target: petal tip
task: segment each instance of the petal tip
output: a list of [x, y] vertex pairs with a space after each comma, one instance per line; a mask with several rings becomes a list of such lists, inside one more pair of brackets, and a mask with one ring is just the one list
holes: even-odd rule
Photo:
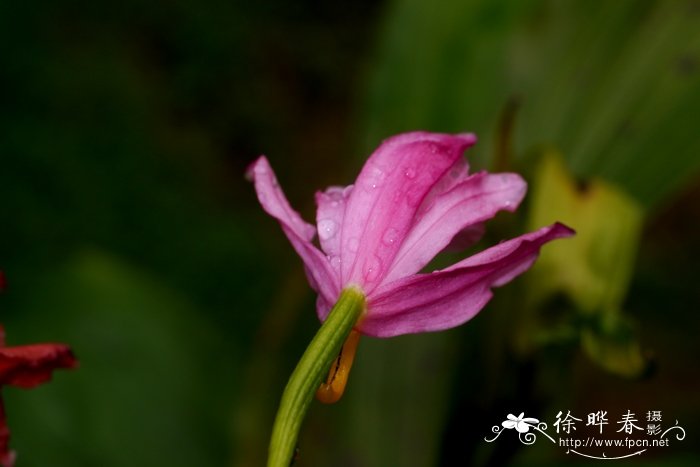
[[478, 142], [478, 137], [473, 133], [467, 132], [465, 133], [460, 133], [456, 135], [454, 135], [461, 139], [462, 139], [467, 146], [468, 147], [470, 147], [474, 145]]
[[250, 182], [254, 182], [257, 175], [259, 175], [271, 169], [268, 161], [265, 155], [260, 155], [257, 159], [250, 163], [246, 168], [244, 174], [245, 179]]
[[557, 236], [557, 238], [563, 238], [570, 237], [576, 235], [576, 231], [570, 227], [560, 222], [555, 222], [551, 227], [553, 234]]
[[441, 142], [453, 146], [462, 146], [462, 150], [465, 150], [477, 143], [478, 139], [474, 133], [467, 132], [454, 134], [444, 133], [438, 133], [421, 130], [416, 130], [392, 136], [383, 140], [382, 145], [407, 144], [423, 141], [428, 142]]

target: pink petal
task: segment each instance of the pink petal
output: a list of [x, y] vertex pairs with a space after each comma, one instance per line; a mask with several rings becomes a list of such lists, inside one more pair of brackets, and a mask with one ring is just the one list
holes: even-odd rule
[[458, 252], [463, 251], [477, 243], [482, 238], [485, 233], [485, 223], [476, 223], [478, 224], [471, 225], [461, 230], [450, 242], [443, 251], [452, 252]]
[[325, 320], [334, 304], [334, 302], [330, 302], [325, 299], [321, 294], [318, 294], [316, 302], [316, 310], [318, 318], [321, 322], [325, 321]]
[[330, 187], [324, 192], [317, 192], [315, 197], [317, 206], [317, 227], [320, 244], [322, 249], [330, 259], [331, 265], [335, 270], [337, 275], [340, 276], [340, 266], [341, 252], [340, 248], [341, 238], [341, 228], [343, 224], [347, 201], [354, 186], [351, 185], [346, 187]]
[[302, 258], [309, 281], [314, 289], [322, 295], [327, 302], [334, 303], [338, 295], [340, 286], [339, 278], [333, 270], [328, 259], [311, 243], [316, 229], [311, 225], [303, 221], [299, 214], [292, 209], [279, 186], [275, 175], [266, 158], [262, 155], [248, 168], [248, 175], [253, 178], [258, 198], [265, 211], [279, 221], [282, 228], [297, 253]]
[[[489, 174], [481, 172], [467, 178], [450, 190], [437, 196], [432, 205], [420, 218], [410, 231], [399, 251], [385, 279], [387, 282], [416, 273], [421, 269], [437, 254], [450, 244], [454, 237], [467, 229], [491, 218], [500, 210], [514, 211], [523, 199], [527, 186], [525, 181], [517, 174]], [[466, 232], [473, 233], [479, 231], [473, 229]]]
[[530, 267], [538, 255], [541, 246], [552, 240], [573, 235], [574, 231], [559, 223], [499, 244], [441, 271], [407, 277], [382, 286], [368, 297], [368, 312], [358, 328], [365, 334], [377, 337], [389, 337], [404, 334], [442, 330], [460, 325], [472, 318], [482, 309], [492, 296], [491, 288], [503, 285]]
[[357, 284], [368, 293], [380, 284], [414, 221], [414, 216], [427, 195], [462, 156], [463, 151], [476, 142], [473, 135], [448, 135], [419, 132], [400, 135], [386, 140], [373, 154], [362, 169], [348, 200], [341, 233], [341, 280], [343, 284]]
[[[453, 165], [432, 188], [424, 200], [420, 209], [419, 212], [424, 212], [427, 208], [431, 206], [435, 198], [440, 195], [449, 191], [457, 185], [461, 183], [469, 177], [469, 166], [468, 161], [464, 158], [458, 158]], [[471, 134], [465, 136], [471, 137], [472, 141], [470, 146], [476, 143], [476, 136]]]

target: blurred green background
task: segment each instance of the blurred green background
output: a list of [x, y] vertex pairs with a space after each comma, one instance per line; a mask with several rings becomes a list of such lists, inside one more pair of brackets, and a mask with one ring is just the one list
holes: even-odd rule
[[0, 134], [1, 264], [9, 283], [0, 305], [9, 345], [52, 340], [70, 343], [82, 362], [78, 371], [57, 373], [53, 383], [29, 391], [3, 390], [18, 466], [256, 466], [264, 463], [271, 424], [285, 380], [317, 328], [313, 298], [298, 260], [275, 222], [263, 213], [242, 173], [260, 153], [267, 154], [291, 202], [309, 220], [314, 219], [313, 192], [330, 184], [350, 184], [367, 156], [382, 139], [404, 130], [477, 131], [481, 143], [469, 154], [476, 168], [521, 171], [530, 181], [530, 194], [519, 214], [499, 216], [480, 247], [557, 219], [579, 230], [577, 239], [546, 252], [536, 270], [498, 291], [492, 303], [468, 325], [445, 333], [362, 341], [345, 398], [333, 407], [314, 404], [301, 433], [299, 466], [588, 465], [543, 441], [527, 448], [506, 434], [492, 445], [482, 439], [511, 412], [552, 422], [559, 409], [579, 415], [606, 409], [613, 420], [625, 411], [663, 410], [665, 427], [677, 419], [688, 437], [625, 463], [639, 465], [698, 465], [700, 421], [698, 242], [700, 231], [700, 1], [564, 1], [516, 0], [341, 2], [299, 1], [228, 2], [223, 0], [127, 1], [32, 0], [0, 3]]

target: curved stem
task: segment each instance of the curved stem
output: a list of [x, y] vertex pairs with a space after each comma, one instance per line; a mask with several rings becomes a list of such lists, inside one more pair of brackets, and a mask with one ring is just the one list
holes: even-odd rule
[[365, 297], [359, 289], [347, 288], [342, 291], [337, 302], [303, 354], [285, 387], [274, 424], [269, 448], [268, 467], [288, 467], [292, 461], [301, 424], [315, 393], [336, 357], [350, 332], [364, 312], [365, 306]]

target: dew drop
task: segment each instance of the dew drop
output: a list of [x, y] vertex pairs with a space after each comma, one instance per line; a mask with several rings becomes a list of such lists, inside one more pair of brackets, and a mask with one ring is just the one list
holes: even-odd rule
[[376, 281], [379, 277], [382, 271], [382, 262], [376, 255], [366, 261], [363, 268], [363, 274], [366, 282], [372, 282]]
[[330, 219], [323, 219], [318, 222], [318, 232], [320, 239], [324, 240], [328, 240], [334, 237], [337, 231], [337, 226], [336, 222]]
[[365, 189], [375, 189], [380, 186], [381, 182], [385, 177], [385, 172], [380, 168], [376, 166], [371, 167], [365, 181]]
[[398, 237], [398, 232], [396, 229], [392, 228], [388, 228], [384, 233], [382, 239], [382, 243], [383, 243], [388, 246], [394, 244]]
[[424, 194], [421, 187], [415, 186], [408, 190], [406, 194], [406, 200], [409, 206], [417, 206], [422, 200]]
[[404, 174], [406, 178], [410, 179], [414, 179], [416, 175], [416, 171], [414, 167], [409, 167], [405, 170]]
[[340, 266], [341, 262], [341, 258], [338, 256], [330, 256], [329, 258], [328, 256], [330, 264], [333, 268], [338, 269]]

